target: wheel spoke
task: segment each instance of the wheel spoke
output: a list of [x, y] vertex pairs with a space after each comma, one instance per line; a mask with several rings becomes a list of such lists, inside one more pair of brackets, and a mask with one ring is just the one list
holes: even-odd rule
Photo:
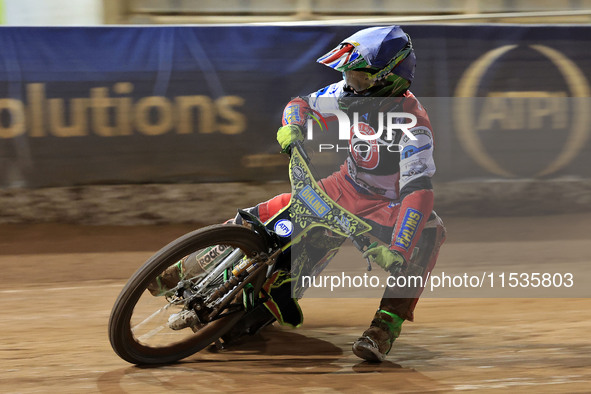
[[169, 303], [163, 307], [153, 313], [142, 321], [132, 327], [131, 328], [132, 333], [135, 333], [135, 331], [143, 326], [149, 322], [154, 318], [172, 306], [173, 304]]
[[162, 331], [166, 327], [163, 325], [161, 325], [151, 330], [147, 333], [142, 335], [137, 338], [138, 340], [143, 341], [149, 340], [151, 338], [155, 335]]

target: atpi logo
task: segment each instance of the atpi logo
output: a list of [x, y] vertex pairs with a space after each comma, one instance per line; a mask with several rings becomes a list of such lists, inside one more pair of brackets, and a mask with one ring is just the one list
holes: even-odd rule
[[286, 219], [282, 219], [275, 223], [274, 229], [275, 233], [281, 237], [290, 237], [293, 231], [293, 225], [291, 221]]
[[[544, 176], [554, 173], [570, 164], [585, 145], [589, 134], [589, 120], [588, 99], [580, 99], [590, 97], [589, 83], [582, 70], [569, 58], [557, 50], [544, 45], [504, 45], [484, 53], [466, 69], [456, 89], [455, 96], [461, 98], [454, 101], [454, 118], [458, 140], [466, 152], [476, 163], [489, 172], [503, 177], [534, 176]], [[517, 61], [526, 61], [533, 66], [525, 70], [513, 66]]]

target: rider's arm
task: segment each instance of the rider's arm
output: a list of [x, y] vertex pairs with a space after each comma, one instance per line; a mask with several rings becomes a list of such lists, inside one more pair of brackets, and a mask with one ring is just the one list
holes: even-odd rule
[[392, 235], [390, 249], [398, 252], [408, 261], [424, 227], [433, 209], [433, 195], [431, 177], [435, 172], [435, 165], [433, 159], [433, 139], [431, 130], [424, 125], [410, 130], [417, 140], [412, 140], [406, 136], [401, 139], [402, 151], [400, 155], [400, 191], [401, 205], [395, 228]]
[[325, 111], [331, 112], [334, 108], [338, 108], [338, 97], [342, 92], [343, 83], [335, 83], [304, 97], [297, 97], [288, 102], [283, 112], [282, 119], [282, 125], [277, 132], [277, 140], [282, 148], [282, 152], [286, 152], [291, 144], [296, 141], [303, 141], [304, 137], [303, 132], [310, 114], [314, 111], [321, 113]]
[[284, 109], [282, 117], [282, 126], [295, 125], [300, 127], [304, 127], [308, 118], [309, 113], [311, 112], [311, 108], [305, 98], [297, 97], [288, 102], [288, 103]]
[[297, 97], [288, 102], [283, 112], [282, 121], [282, 125], [297, 125], [301, 127], [305, 126], [309, 113], [315, 111], [323, 115], [327, 114], [332, 115], [335, 109], [339, 109], [339, 103], [338, 99], [342, 96], [344, 87], [344, 80], [327, 86], [306, 96]]
[[296, 97], [289, 102], [284, 109], [282, 117], [282, 126], [278, 129], [276, 138], [282, 149], [283, 154], [284, 153], [288, 152], [290, 145], [294, 142], [304, 140], [303, 129], [307, 121], [311, 109], [306, 100], [301, 97]]

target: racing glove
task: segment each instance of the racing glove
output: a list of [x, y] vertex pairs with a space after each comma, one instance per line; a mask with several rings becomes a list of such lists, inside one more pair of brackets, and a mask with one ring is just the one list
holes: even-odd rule
[[385, 270], [389, 272], [394, 275], [398, 274], [402, 269], [405, 263], [404, 257], [397, 251], [388, 249], [386, 246], [382, 245], [377, 246], [377, 242], [370, 245], [367, 251], [363, 253], [363, 258], [371, 258], [374, 262]]
[[300, 141], [304, 141], [304, 136], [301, 127], [294, 125], [287, 125], [279, 128], [277, 134], [277, 140], [280, 145], [282, 149], [281, 153], [287, 153], [289, 147], [293, 142]]

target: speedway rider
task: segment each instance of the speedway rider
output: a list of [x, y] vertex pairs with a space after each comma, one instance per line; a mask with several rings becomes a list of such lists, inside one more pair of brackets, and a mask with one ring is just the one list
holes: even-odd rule
[[[365, 28], [346, 39], [334, 49], [318, 59], [319, 62], [342, 73], [344, 79], [307, 96], [292, 99], [284, 109], [282, 124], [277, 133], [277, 139], [284, 153], [294, 141], [304, 141], [303, 130], [312, 111], [329, 112], [330, 106], [348, 113], [357, 112], [359, 121], [358, 128], [366, 135], [378, 134], [380, 112], [405, 112], [415, 115], [417, 124], [409, 129], [414, 139], [399, 130], [392, 134], [392, 141], [385, 132], [375, 141], [366, 140], [352, 133], [350, 144], [359, 148], [350, 150], [347, 160], [338, 171], [319, 182], [328, 196], [348, 211], [362, 218], [373, 226], [372, 234], [389, 245], [372, 244], [364, 254], [392, 275], [419, 274], [425, 278], [435, 265], [439, 249], [445, 238], [445, 231], [442, 223], [433, 210], [433, 192], [430, 178], [436, 172], [433, 157], [433, 136], [427, 112], [408, 89], [413, 80], [416, 60], [411, 41], [399, 26]], [[371, 361], [383, 361], [399, 334], [404, 320], [413, 320], [413, 312], [422, 288], [404, 292], [397, 287], [386, 287], [385, 293], [369, 327], [353, 345], [353, 352], [361, 358]], [[174, 286], [179, 279], [198, 264], [187, 265], [185, 259], [164, 272], [148, 287], [153, 295], [160, 295]], [[249, 209], [265, 223], [291, 201], [287, 192]], [[410, 259], [419, 241], [421, 247], [417, 258]], [[173, 329], [188, 327], [192, 321], [186, 320]], [[397, 143], [399, 149], [381, 149]], [[232, 221], [240, 224], [243, 220], [238, 216]]]
[[[285, 153], [291, 143], [305, 139], [302, 130], [312, 110], [322, 113], [329, 98], [342, 110], [366, 112], [360, 119], [359, 130], [378, 130], [375, 111], [407, 112], [416, 115], [417, 123], [410, 131], [416, 139], [411, 139], [398, 129], [392, 141], [387, 141], [385, 133], [376, 141], [383, 147], [396, 142], [400, 147], [394, 151], [383, 149], [372, 150], [373, 154], [361, 154], [369, 151], [362, 149], [350, 150], [347, 160], [337, 172], [322, 180], [322, 185], [328, 195], [344, 208], [368, 221], [375, 228], [388, 231], [389, 246], [373, 244], [364, 254], [388, 272], [397, 273], [407, 265], [426, 223], [436, 221], [437, 235], [426, 260], [421, 264], [423, 277], [434, 267], [439, 248], [445, 237], [442, 222], [433, 212], [433, 196], [431, 177], [435, 172], [433, 157], [433, 136], [428, 115], [416, 98], [408, 89], [414, 77], [416, 59], [410, 38], [399, 26], [365, 28], [348, 38], [316, 61], [342, 73], [343, 79], [305, 97], [295, 98], [288, 103], [283, 113], [282, 126], [277, 133], [277, 139]], [[370, 326], [353, 345], [353, 352], [361, 358], [371, 361], [382, 361], [390, 350], [395, 339], [399, 336], [403, 320], [413, 320], [413, 311], [420, 293], [397, 295], [396, 289], [387, 288]], [[289, 202], [290, 194], [283, 194], [257, 206], [256, 213], [264, 223]], [[372, 142], [359, 139], [352, 133], [350, 146]]]

